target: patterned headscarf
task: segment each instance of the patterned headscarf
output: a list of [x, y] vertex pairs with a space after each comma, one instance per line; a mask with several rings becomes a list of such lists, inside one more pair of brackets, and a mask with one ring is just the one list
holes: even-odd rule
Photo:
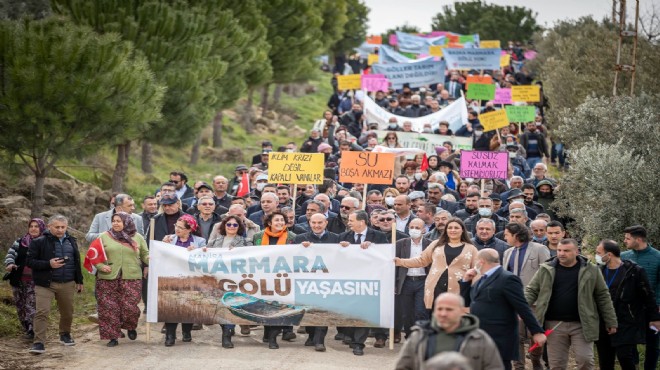
[[193, 233], [197, 230], [198, 226], [198, 224], [194, 217], [188, 214], [184, 214], [178, 219], [184, 221], [190, 228], [191, 232], [193, 232]]
[[108, 231], [111, 236], [116, 240], [122, 243], [130, 245], [133, 249], [137, 249], [137, 243], [132, 239], [135, 235], [137, 231], [135, 224], [132, 218], [128, 213], [122, 212], [117, 212], [111, 217], [117, 216], [121, 219], [124, 226], [122, 230], [118, 232], [114, 231], [112, 228]]
[[[46, 229], [46, 225], [44, 221], [42, 219], [38, 218], [34, 218], [30, 220], [28, 224], [28, 229], [31, 224], [31, 223], [35, 222], [37, 223], [39, 227], [39, 232], [40, 230], [38, 237], [42, 235]], [[24, 247], [28, 247], [33, 239], [37, 238], [36, 237], [32, 237], [28, 232], [22, 237], [20, 241], [20, 245]]]

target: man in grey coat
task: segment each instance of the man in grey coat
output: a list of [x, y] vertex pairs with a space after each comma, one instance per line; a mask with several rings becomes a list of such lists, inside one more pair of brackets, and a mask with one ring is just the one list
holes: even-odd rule
[[144, 236], [144, 230], [142, 216], [133, 213], [135, 210], [135, 203], [133, 199], [130, 195], [120, 193], [115, 196], [115, 207], [107, 211], [96, 214], [93, 220], [89, 230], [85, 237], [88, 242], [91, 242], [98, 238], [101, 234], [111, 229], [112, 225], [112, 216], [117, 212], [124, 212], [130, 214], [135, 224], [137, 231], [140, 235]]

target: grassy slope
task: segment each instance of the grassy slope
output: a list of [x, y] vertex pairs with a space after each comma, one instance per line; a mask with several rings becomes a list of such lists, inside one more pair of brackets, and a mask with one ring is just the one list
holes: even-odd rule
[[[202, 180], [210, 182], [215, 175], [222, 174], [226, 176], [232, 175], [236, 163], [218, 163], [201, 156], [197, 165], [191, 167], [189, 160], [193, 138], [189, 139], [190, 144], [178, 149], [155, 146], [153, 159], [154, 175], [145, 175], [140, 169], [140, 149], [136, 143], [132, 149], [126, 187], [127, 192], [138, 199], [147, 194], [151, 194], [162, 182], [167, 180], [170, 171], [180, 169], [187, 173], [191, 181]], [[313, 122], [321, 116], [328, 98], [332, 92], [329, 82], [330, 75], [320, 73], [310, 83], [318, 88], [316, 93], [296, 98], [282, 93], [281, 104], [284, 110], [296, 112], [297, 118], [294, 123], [306, 129], [311, 128]], [[105, 189], [109, 188], [108, 181], [114, 167], [115, 151], [105, 147], [94, 156], [81, 161], [73, 159], [61, 160], [57, 166], [82, 181], [96, 184]], [[291, 137], [287, 131], [265, 136], [250, 135], [239, 125], [225, 117], [223, 135], [224, 148], [244, 148], [244, 162], [250, 162], [252, 156], [260, 150], [260, 141], [266, 139], [271, 140], [276, 148], [292, 140], [300, 144], [304, 137]], [[12, 293], [8, 283], [3, 281], [0, 285], [0, 337], [18, 335], [20, 330], [14, 306], [1, 303], [8, 300]], [[93, 296], [94, 279], [83, 269], [85, 277], [85, 293], [76, 296], [75, 323], [85, 322], [87, 314], [95, 312], [95, 301]], [[51, 325], [55, 325], [56, 309], [53, 314]], [[259, 103], [258, 95], [255, 91], [255, 105]], [[237, 104], [237, 108], [241, 108], [242, 101]], [[210, 138], [211, 130], [207, 129], [207, 133]], [[102, 167], [96, 169], [90, 166]]]

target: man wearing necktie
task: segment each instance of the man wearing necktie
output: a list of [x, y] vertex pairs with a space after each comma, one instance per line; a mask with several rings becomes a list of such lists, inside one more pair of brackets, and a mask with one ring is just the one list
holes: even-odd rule
[[[372, 244], [388, 244], [386, 234], [368, 227], [369, 217], [365, 211], [361, 210], [357, 210], [349, 214], [347, 224], [349, 230], [339, 235], [341, 247], [347, 247], [352, 244], [358, 244], [362, 249], [366, 249]], [[351, 345], [354, 355], [360, 356], [364, 354], [365, 343], [370, 328], [362, 327], [343, 329], [345, 337], [343, 342]], [[377, 347], [382, 349], [387, 337], [387, 329], [377, 328], [374, 331]]]
[[[496, 343], [505, 369], [511, 369], [511, 361], [523, 358], [525, 352], [519, 352], [517, 336], [518, 332], [518, 315], [521, 319], [521, 325], [526, 325], [532, 333], [534, 341], [542, 346], [546, 340], [543, 329], [536, 319], [524, 296], [522, 283], [518, 277], [512, 273], [503, 269], [499, 262], [499, 254], [493, 248], [485, 248], [478, 252], [475, 268], [468, 270], [459, 284], [461, 289], [461, 295], [470, 309], [470, 313], [479, 318], [480, 328], [488, 333]], [[474, 279], [479, 273], [483, 276], [473, 285]]]
[[[523, 286], [527, 286], [543, 262], [547, 261], [550, 257], [549, 251], [545, 246], [531, 241], [531, 235], [529, 230], [525, 225], [518, 223], [510, 223], [505, 227], [504, 234], [505, 241], [512, 247], [504, 251], [503, 266], [510, 272], [521, 279]], [[542, 369], [541, 363], [542, 349], [531, 353], [532, 364], [534, 369]], [[520, 328], [520, 337], [519, 352], [524, 354], [524, 346], [527, 341], [527, 331], [521, 322]], [[514, 365], [516, 369], [524, 369], [524, 357], [522, 361], [515, 361]]]

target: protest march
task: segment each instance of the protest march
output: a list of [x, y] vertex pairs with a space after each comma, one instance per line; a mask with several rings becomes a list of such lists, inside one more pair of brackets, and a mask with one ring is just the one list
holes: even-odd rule
[[[74, 295], [83, 292], [84, 280], [93, 278], [95, 310], [88, 318], [98, 330], [97, 341], [108, 353], [132, 340], [144, 346], [182, 347], [194, 343], [200, 330], [213, 330], [223, 358], [232, 356], [231, 349], [250, 346], [269, 353], [288, 341], [321, 363], [330, 352], [345, 356], [380, 356], [386, 351], [396, 351], [396, 369], [601, 369], [658, 369], [660, 316], [660, 253], [649, 238], [658, 228], [630, 213], [622, 214], [624, 226], [605, 236], [586, 232], [559, 193], [576, 185], [566, 180], [584, 152], [567, 147], [555, 122], [541, 76], [532, 72], [537, 53], [533, 42], [500, 40], [484, 32], [462, 34], [453, 29], [436, 29], [429, 32], [404, 32], [398, 28], [385, 35], [368, 35], [345, 53], [316, 60], [331, 91], [315, 122], [309, 122], [302, 141], [289, 136], [286, 141], [263, 134], [249, 136], [260, 149], [237, 148], [247, 159], [231, 164], [231, 173], [217, 172], [203, 176], [172, 167], [148, 195], [114, 191], [108, 208], [85, 221], [84, 240], [72, 236], [72, 215], [56, 213], [32, 218], [5, 255], [5, 279], [11, 286], [25, 351], [33, 355], [49, 354], [55, 340], [67, 347], [76, 345]], [[168, 128], [157, 128], [165, 136]]]

